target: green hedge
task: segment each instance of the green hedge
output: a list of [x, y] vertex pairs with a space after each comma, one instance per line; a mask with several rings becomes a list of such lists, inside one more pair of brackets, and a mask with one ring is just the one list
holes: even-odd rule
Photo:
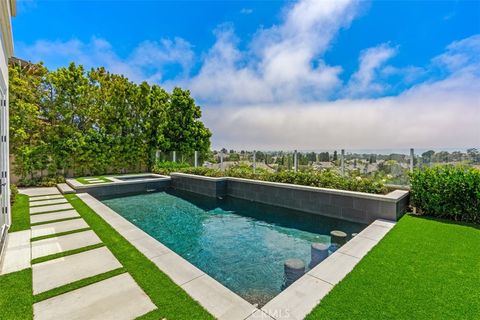
[[382, 180], [375, 178], [356, 176], [348, 176], [344, 177], [332, 171], [327, 170], [319, 171], [303, 171], [295, 172], [291, 171], [269, 172], [258, 168], [254, 174], [250, 167], [246, 166], [237, 166], [223, 171], [201, 167], [194, 168], [192, 167], [184, 167], [178, 168], [162, 166], [156, 166], [154, 169], [155, 173], [167, 175], [173, 172], [179, 172], [199, 175], [213, 177], [221, 177], [225, 176], [285, 183], [318, 187], [355, 191], [379, 194], [384, 194], [389, 191]]
[[458, 166], [438, 166], [434, 167], [415, 171], [411, 174], [411, 199], [412, 203], [419, 211], [422, 214], [451, 219], [471, 222], [480, 223], [480, 170], [473, 168], [469, 168]]
[[18, 186], [23, 187], [53, 187], [57, 185], [59, 183], [64, 183], [66, 179], [62, 176], [46, 176], [44, 177], [39, 177], [31, 179], [27, 178], [22, 179], [18, 182]]

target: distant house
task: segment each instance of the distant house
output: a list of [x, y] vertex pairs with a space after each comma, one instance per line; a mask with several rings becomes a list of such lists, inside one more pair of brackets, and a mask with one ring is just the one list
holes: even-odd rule
[[8, 59], [13, 56], [13, 42], [11, 21], [11, 17], [15, 16], [16, 6], [15, 0], [0, 0], [0, 31], [1, 35], [0, 42], [0, 259], [7, 231], [11, 221], [10, 212], [10, 192], [9, 161], [9, 141], [8, 108]]

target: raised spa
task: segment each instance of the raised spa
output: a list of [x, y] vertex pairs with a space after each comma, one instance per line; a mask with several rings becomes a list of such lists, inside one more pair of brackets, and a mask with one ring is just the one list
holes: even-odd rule
[[116, 176], [115, 179], [123, 181], [129, 181], [142, 180], [157, 179], [161, 178], [161, 176], [155, 175], [136, 175], [132, 176]]
[[348, 234], [361, 232], [365, 225], [252, 202], [229, 197], [217, 199], [176, 190], [99, 199], [105, 204], [156, 239], [248, 301], [262, 306], [280, 292], [284, 279], [284, 261], [293, 258], [304, 260], [307, 272], [311, 254], [311, 244], [316, 242], [330, 244], [330, 231], [341, 230]]

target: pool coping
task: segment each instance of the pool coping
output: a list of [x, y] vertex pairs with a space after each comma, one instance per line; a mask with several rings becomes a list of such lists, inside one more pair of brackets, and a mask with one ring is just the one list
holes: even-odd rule
[[385, 220], [376, 220], [338, 250], [332, 254], [271, 300], [260, 309], [251, 304], [216, 280], [158, 241], [88, 193], [79, 193], [76, 195], [128, 241], [150, 260], [176, 284], [181, 288], [215, 317], [219, 319], [276, 319], [302, 319], [312, 311], [336, 284], [340, 282], [355, 266], [394, 226], [396, 222]]
[[85, 184], [79, 182], [76, 178], [72, 178], [66, 179], [66, 183], [75, 190], [80, 192], [84, 189], [106, 186], [116, 185], [121, 184], [123, 185], [136, 184], [140, 182], [153, 182], [169, 180], [172, 179], [168, 176], [151, 173], [144, 173], [142, 174], [130, 174], [124, 175], [125, 177], [142, 176], [148, 175], [153, 176], [158, 176], [158, 179], [146, 179], [132, 180], [126, 181], [117, 179], [118, 175], [108, 176], [103, 176], [110, 180], [110, 182], [104, 182]]

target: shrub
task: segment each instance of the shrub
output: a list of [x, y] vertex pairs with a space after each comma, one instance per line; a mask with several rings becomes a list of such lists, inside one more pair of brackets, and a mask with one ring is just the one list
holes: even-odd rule
[[349, 176], [344, 177], [332, 171], [327, 170], [319, 171], [303, 171], [295, 172], [291, 171], [269, 172], [263, 169], [257, 169], [255, 173], [249, 166], [243, 165], [239, 165], [230, 168], [224, 171], [202, 167], [192, 168], [194, 167], [179, 168], [176, 170], [168, 170], [156, 167], [155, 172], [161, 174], [169, 174], [172, 172], [178, 172], [213, 177], [222, 177], [224, 176], [259, 180], [310, 186], [364, 192], [380, 194], [386, 194], [388, 190], [380, 179], [373, 177]]
[[18, 185], [24, 187], [51, 187], [56, 186], [56, 184], [65, 182], [65, 178], [62, 176], [48, 176], [46, 177], [42, 177], [30, 179], [26, 178], [19, 181]]
[[167, 175], [173, 172], [177, 171], [181, 171], [183, 169], [188, 168], [191, 166], [187, 163], [180, 162], [166, 161], [160, 161], [155, 164], [153, 171], [155, 172], [155, 173]]
[[19, 192], [17, 186], [15, 184], [11, 184], [10, 187], [10, 202], [13, 206], [14, 201], [15, 203], [16, 196], [17, 196]]
[[410, 175], [411, 187], [411, 199], [412, 203], [419, 211], [422, 214], [471, 222], [480, 223], [480, 170], [472, 168], [468, 168], [460, 166], [438, 166], [434, 167], [415, 171]]

